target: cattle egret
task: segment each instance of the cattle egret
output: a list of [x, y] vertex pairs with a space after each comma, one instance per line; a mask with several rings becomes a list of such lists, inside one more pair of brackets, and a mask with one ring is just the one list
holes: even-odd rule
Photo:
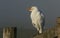
[[30, 19], [31, 17], [32, 24], [37, 30], [40, 35], [42, 32], [42, 25], [43, 27], [42, 23], [43, 24], [44, 15], [45, 14], [41, 13], [41, 10], [40, 12], [36, 6], [33, 6], [27, 9], [31, 12], [30, 15]]

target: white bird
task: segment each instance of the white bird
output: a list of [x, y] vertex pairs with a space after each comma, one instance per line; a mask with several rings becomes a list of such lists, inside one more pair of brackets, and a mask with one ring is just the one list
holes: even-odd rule
[[37, 30], [40, 35], [42, 32], [42, 28], [43, 24], [42, 26], [44, 18], [44, 14], [42, 12], [41, 14], [41, 10], [40, 12], [36, 6], [33, 6], [27, 9], [31, 12], [30, 16], [32, 23], [32, 24]]

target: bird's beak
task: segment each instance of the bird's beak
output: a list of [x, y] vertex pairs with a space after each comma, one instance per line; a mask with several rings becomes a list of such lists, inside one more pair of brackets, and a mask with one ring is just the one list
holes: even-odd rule
[[31, 8], [27, 8], [28, 11], [31, 11]]

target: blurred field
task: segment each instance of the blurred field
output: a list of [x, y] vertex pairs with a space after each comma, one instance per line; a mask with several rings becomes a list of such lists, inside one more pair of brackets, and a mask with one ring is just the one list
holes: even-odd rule
[[[36, 30], [28, 29], [19, 29], [18, 27], [17, 32], [17, 36], [16, 34], [17, 38], [34, 38], [33, 36], [37, 31]], [[52, 29], [45, 29], [47, 30], [43, 31], [43, 34], [35, 36], [35, 38], [53, 38], [55, 37], [55, 31], [56, 33], [55, 28], [50, 28]], [[4, 29], [0, 28], [0, 38], [2, 38], [3, 34], [3, 31], [2, 30]]]
[[[37, 31], [36, 30], [28, 29], [17, 29], [17, 36], [16, 34], [17, 38], [33, 38], [33, 36]], [[47, 30], [43, 32], [43, 34], [36, 36], [34, 37], [37, 38], [42, 38], [42, 37], [46, 38], [50, 38], [54, 37], [55, 33], [55, 32], [54, 28], [50, 28], [52, 29], [47, 29]], [[3, 31], [2, 30], [4, 29], [0, 28], [0, 38], [3, 38]]]
[[[17, 38], [32, 38], [33, 34], [37, 31], [29, 29], [25, 29], [21, 30], [22, 29], [17, 29], [17, 36], [16, 34]], [[0, 28], [0, 38], [3, 38], [3, 30], [4, 29]]]

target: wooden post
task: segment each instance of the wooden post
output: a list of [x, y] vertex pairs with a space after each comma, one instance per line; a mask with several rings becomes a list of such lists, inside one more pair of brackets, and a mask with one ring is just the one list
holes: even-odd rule
[[41, 34], [40, 35], [36, 35], [35, 37], [32, 38], [54, 38], [55, 34], [55, 28], [52, 28], [48, 29]]
[[57, 25], [56, 23], [55, 33], [55, 36], [58, 38], [60, 38], [60, 17], [57, 17], [56, 21]]
[[3, 29], [3, 38], [16, 38], [16, 27], [6, 27], [4, 28]]

